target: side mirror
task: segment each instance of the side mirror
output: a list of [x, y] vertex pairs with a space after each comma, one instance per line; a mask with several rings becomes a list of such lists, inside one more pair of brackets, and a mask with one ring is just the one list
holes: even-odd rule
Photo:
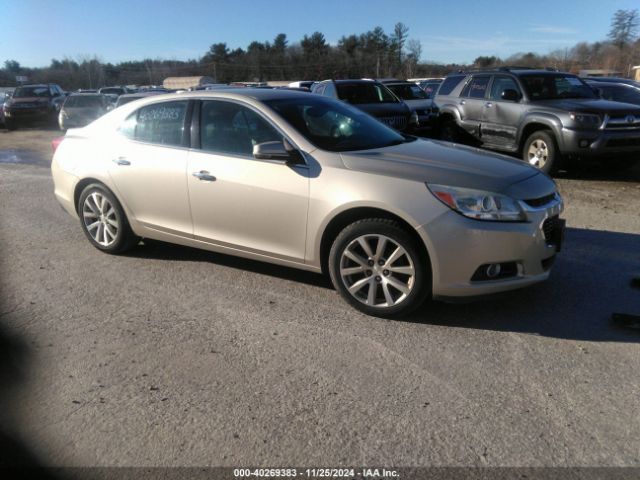
[[516, 90], [512, 89], [507, 89], [502, 91], [501, 96], [503, 100], [516, 102], [520, 100], [520, 95]]
[[297, 150], [285, 139], [282, 141], [274, 141], [266, 142], [254, 145], [253, 150], [253, 156], [257, 159], [282, 161], [290, 165], [297, 164], [303, 164], [305, 163], [301, 153]]

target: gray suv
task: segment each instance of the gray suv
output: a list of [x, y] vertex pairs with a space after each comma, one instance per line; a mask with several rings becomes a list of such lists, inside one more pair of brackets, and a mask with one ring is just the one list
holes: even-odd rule
[[602, 161], [609, 167], [619, 169], [633, 165], [640, 151], [640, 106], [600, 99], [592, 88], [575, 75], [556, 71], [502, 68], [497, 70], [450, 74], [443, 82], [435, 98], [435, 103], [439, 107], [440, 135], [443, 140], [462, 142], [466, 139], [485, 148], [518, 154], [526, 161], [546, 172], [551, 172], [562, 166], [566, 168], [571, 161], [592, 158]]

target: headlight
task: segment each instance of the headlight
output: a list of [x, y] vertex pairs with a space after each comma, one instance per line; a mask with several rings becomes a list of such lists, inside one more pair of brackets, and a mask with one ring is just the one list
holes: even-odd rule
[[504, 195], [491, 192], [433, 184], [426, 184], [433, 195], [446, 205], [457, 212], [467, 217], [479, 220], [498, 221], [522, 221], [526, 219], [525, 215], [519, 204], [516, 200]]
[[601, 126], [602, 120], [599, 115], [592, 114], [574, 113], [570, 113], [570, 118], [577, 123], [584, 126], [589, 127], [595, 128]]

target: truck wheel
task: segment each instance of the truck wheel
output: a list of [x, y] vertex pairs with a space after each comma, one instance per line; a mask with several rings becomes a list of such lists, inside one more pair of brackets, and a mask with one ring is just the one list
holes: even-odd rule
[[522, 153], [525, 161], [546, 173], [551, 173], [557, 169], [559, 163], [558, 159], [559, 155], [558, 149], [553, 135], [549, 131], [541, 130], [535, 132], [528, 137], [524, 145]]

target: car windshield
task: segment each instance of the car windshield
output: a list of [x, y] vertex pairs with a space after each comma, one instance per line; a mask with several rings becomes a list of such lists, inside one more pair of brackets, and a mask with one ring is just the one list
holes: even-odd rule
[[121, 88], [104, 88], [100, 90], [100, 93], [105, 94], [115, 94], [120, 95], [124, 93], [124, 90]]
[[405, 137], [358, 109], [334, 100], [318, 96], [309, 95], [305, 98], [277, 99], [265, 101], [267, 105], [277, 112], [311, 143], [322, 149], [335, 152], [373, 149], [396, 145], [414, 140], [414, 137]]
[[593, 85], [601, 91], [603, 99], [640, 105], [640, 89], [629, 86], [615, 85], [617, 86], [601, 85]]
[[387, 88], [380, 84], [379, 83], [341, 83], [337, 84], [338, 97], [352, 104], [364, 104], [387, 103], [398, 103], [398, 100]]
[[36, 86], [32, 87], [19, 87], [15, 89], [14, 97], [18, 98], [35, 97], [49, 97], [50, 93], [49, 88], [45, 86]]
[[570, 98], [596, 98], [595, 92], [577, 76], [561, 74], [532, 74], [520, 76], [520, 79], [530, 99], [535, 100], [565, 99]]
[[427, 99], [429, 98], [425, 92], [417, 85], [413, 84], [397, 84], [395, 85], [388, 85], [388, 87], [395, 95], [404, 100], [412, 100]]
[[102, 107], [103, 105], [102, 97], [98, 96], [72, 96], [68, 97], [64, 104], [64, 107]]

